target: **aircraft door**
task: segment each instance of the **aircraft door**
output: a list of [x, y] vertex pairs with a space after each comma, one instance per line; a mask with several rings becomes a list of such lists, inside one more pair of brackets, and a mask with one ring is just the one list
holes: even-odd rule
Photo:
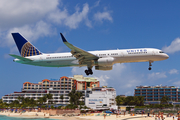
[[155, 51], [152, 51], [152, 55], [155, 55]]

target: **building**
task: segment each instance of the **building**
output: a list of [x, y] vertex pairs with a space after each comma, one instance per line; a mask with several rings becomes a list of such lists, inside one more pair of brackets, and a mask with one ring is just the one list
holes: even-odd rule
[[73, 87], [77, 90], [86, 90], [88, 88], [92, 89], [93, 88], [101, 86], [100, 85], [98, 80], [92, 77], [83, 77], [83, 75], [74, 75], [73, 79], [72, 77], [73, 81]]
[[[74, 75], [74, 77], [68, 77], [64, 76], [62, 77], [58, 80], [51, 80], [45, 79], [38, 83], [33, 83], [27, 82], [23, 83], [23, 87], [21, 92], [15, 92], [8, 95], [3, 96], [2, 98], [3, 102], [10, 103], [15, 100], [17, 100], [18, 96], [19, 96], [36, 100], [37, 100], [45, 95], [49, 93], [53, 95], [53, 99], [52, 100], [54, 104], [64, 105], [69, 104], [69, 98], [68, 94], [70, 93], [73, 88], [77, 90], [78, 91], [82, 92], [84, 96], [83, 96], [82, 100], [83, 102], [86, 94], [86, 89], [89, 88], [99, 87], [99, 82], [97, 79], [93, 78], [84, 77], [81, 75]], [[62, 94], [64, 97], [63, 101], [62, 99], [61, 101], [60, 97]]]
[[157, 101], [160, 101], [163, 96], [165, 96], [169, 97], [170, 101], [176, 101], [180, 100], [180, 88], [173, 86], [163, 86], [159, 85], [161, 86], [137, 86], [135, 90], [134, 88], [134, 96], [142, 96], [144, 97], [144, 101], [146, 102], [151, 101], [151, 102], [157, 104], [155, 103], [160, 103]]
[[96, 110], [101, 109], [107, 109], [112, 108], [116, 106], [116, 100], [115, 102], [116, 94], [116, 90], [114, 88], [110, 87], [95, 87], [97, 88], [92, 88], [92, 90], [88, 89], [90, 90], [87, 89], [87, 94], [85, 100], [85, 104], [86, 106]]

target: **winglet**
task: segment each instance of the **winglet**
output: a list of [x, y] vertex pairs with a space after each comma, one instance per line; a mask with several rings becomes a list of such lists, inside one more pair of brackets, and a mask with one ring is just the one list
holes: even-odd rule
[[67, 41], [63, 35], [64, 34], [60, 33], [61, 37], [63, 41], [63, 42], [67, 42]]

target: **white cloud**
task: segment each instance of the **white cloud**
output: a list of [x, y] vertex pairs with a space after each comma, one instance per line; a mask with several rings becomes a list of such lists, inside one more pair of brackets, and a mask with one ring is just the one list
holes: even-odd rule
[[[117, 64], [113, 65], [113, 70], [107, 71], [102, 71], [94, 70], [93, 68], [93, 76], [87, 76], [89, 77], [93, 77], [97, 78], [100, 82], [100, 86], [105, 86], [103, 85], [110, 87], [114, 87], [116, 90], [117, 94], [133, 95], [133, 90], [136, 86], [140, 85], [142, 80], [142, 76], [138, 76], [131, 71], [131, 67], [127, 64]], [[76, 75], [77, 74], [81, 75], [86, 76], [84, 72], [84, 69], [85, 71], [86, 67], [79, 68], [77, 67], [73, 67], [71, 73], [72, 71], [72, 75]]]
[[176, 39], [172, 41], [170, 45], [168, 46], [163, 47], [162, 50], [167, 53], [174, 53], [180, 51], [180, 38], [176, 38]]
[[[46, 0], [32, 0], [28, 1], [16, 0], [10, 1], [12, 0], [1, 0], [0, 9], [0, 17], [1, 15], [0, 24], [0, 47], [5, 46], [9, 47], [11, 52], [17, 51], [15, 47], [15, 45], [11, 35], [12, 32], [19, 32], [26, 38], [31, 42], [35, 41], [41, 37], [47, 36], [50, 35], [56, 31], [55, 28], [52, 31], [52, 26], [57, 25], [62, 25], [66, 26], [71, 29], [77, 29], [81, 23], [83, 23], [88, 27], [92, 27], [92, 22], [88, 19], [88, 15], [90, 11], [89, 8], [89, 4], [85, 3], [82, 8], [77, 5], [74, 12], [70, 14], [65, 7], [61, 8], [63, 4], [60, 0], [52, 0], [54, 1]], [[111, 13], [107, 11], [99, 14], [103, 14], [105, 15], [100, 15], [100, 20], [112, 20], [112, 18], [110, 14]], [[99, 5], [99, 1], [94, 5]]]
[[169, 74], [179, 74], [178, 70], [177, 69], [173, 69], [169, 71]]
[[113, 19], [110, 13], [112, 12], [110, 11], [105, 11], [103, 12], [96, 12], [98, 13], [94, 14], [94, 18], [96, 21], [103, 22], [103, 20], [107, 20], [111, 22], [113, 21]]
[[179, 80], [175, 82], [172, 83], [176, 86], [180, 86], [180, 81]]
[[77, 5], [75, 9], [77, 11], [71, 15], [70, 16], [67, 10], [67, 9], [62, 10], [64, 11], [58, 10], [53, 13], [52, 13], [48, 16], [49, 20], [50, 20], [56, 23], [65, 25], [69, 27], [71, 29], [76, 29], [79, 25], [81, 22], [85, 21], [86, 26], [91, 27], [92, 27], [90, 20], [88, 18], [89, 9], [89, 5], [87, 3], [83, 5], [83, 8], [81, 12], [79, 11], [80, 9]]
[[54, 1], [46, 0], [29, 0], [25, 1], [19, 0], [12, 0], [14, 1], [8, 0], [1, 0], [0, 9], [0, 17], [1, 15], [0, 23], [1, 29], [6, 29], [14, 27], [19, 27], [24, 26], [24, 25], [33, 23], [38, 21], [45, 17], [48, 13], [52, 12], [57, 9], [58, 3], [59, 5], [58, 0], [52, 0]]
[[8, 46], [10, 47], [10, 51], [13, 52], [15, 50], [14, 47], [11, 47], [15, 45], [11, 33], [16, 32], [18, 32], [22, 34], [28, 41], [32, 42], [38, 39], [39, 37], [51, 35], [53, 33], [51, 29], [51, 26], [46, 23], [42, 21], [37, 22], [35, 25], [26, 25], [22, 27], [13, 28], [6, 32], [8, 33], [4, 34], [3, 39], [0, 39], [0, 42], [1, 46]]
[[154, 72], [150, 74], [148, 74], [148, 79], [156, 80], [157, 79], [166, 78], [167, 77], [165, 72], [155, 72], [157, 73]]
[[99, 6], [100, 0], [96, 1], [93, 7], [95, 7]]

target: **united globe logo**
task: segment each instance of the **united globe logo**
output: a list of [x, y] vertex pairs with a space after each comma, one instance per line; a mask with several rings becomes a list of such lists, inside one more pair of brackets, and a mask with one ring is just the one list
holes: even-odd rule
[[29, 56], [40, 55], [41, 54], [40, 51], [35, 48], [31, 43], [28, 42], [24, 44], [21, 50], [21, 56], [25, 57]]

